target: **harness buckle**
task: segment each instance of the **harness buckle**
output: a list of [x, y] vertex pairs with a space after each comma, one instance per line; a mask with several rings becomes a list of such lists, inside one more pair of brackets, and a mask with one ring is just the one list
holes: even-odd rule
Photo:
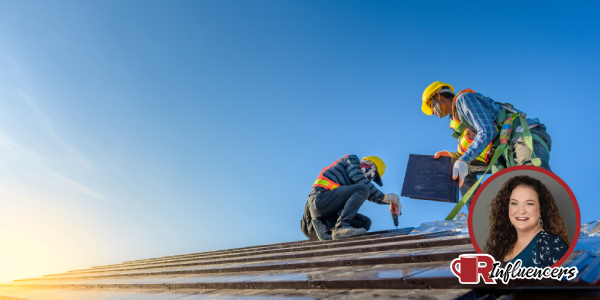
[[517, 116], [521, 116], [526, 117], [526, 113], [525, 113], [514, 108], [513, 105], [506, 103], [504, 103], [503, 106], [503, 108], [510, 112], [519, 115]]

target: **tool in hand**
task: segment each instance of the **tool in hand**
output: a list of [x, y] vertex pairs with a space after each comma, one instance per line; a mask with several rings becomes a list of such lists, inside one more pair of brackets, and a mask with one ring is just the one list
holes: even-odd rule
[[396, 227], [397, 230], [399, 224], [398, 220], [398, 216], [402, 214], [401, 213], [398, 209], [398, 206], [394, 203], [390, 203], [390, 209], [394, 223], [394, 224]]

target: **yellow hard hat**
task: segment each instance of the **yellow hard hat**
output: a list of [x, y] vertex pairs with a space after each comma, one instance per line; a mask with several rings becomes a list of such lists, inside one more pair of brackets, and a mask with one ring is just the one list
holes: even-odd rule
[[443, 86], [448, 86], [452, 91], [452, 93], [454, 93], [454, 89], [452, 85], [437, 81], [429, 85], [424, 91], [422, 97], [422, 111], [427, 115], [432, 115], [433, 111], [432, 110], [428, 104], [429, 100], [433, 94], [440, 90]]
[[370, 156], [366, 157], [363, 157], [363, 161], [369, 161], [375, 164], [377, 173], [378, 173], [378, 177], [373, 180], [374, 181], [380, 186], [382, 186], [381, 175], [382, 177], [385, 172], [386, 166], [384, 162], [379, 157], [375, 156]]

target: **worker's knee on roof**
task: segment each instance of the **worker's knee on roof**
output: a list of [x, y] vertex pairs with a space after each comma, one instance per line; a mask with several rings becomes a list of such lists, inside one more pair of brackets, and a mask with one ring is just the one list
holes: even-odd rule
[[549, 171], [551, 171], [550, 164], [549, 166], [550, 155], [546, 150], [540, 142], [534, 141], [533, 146], [534, 151], [537, 157], [541, 160], [541, 164], [540, 167], [545, 169]]
[[[552, 140], [551, 136], [547, 133], [546, 128], [544, 125], [539, 125], [541, 126], [534, 127], [530, 129], [532, 134], [536, 135], [544, 141], [549, 151], [553, 150], [552, 149]], [[534, 144], [539, 142], [534, 139]]]
[[352, 220], [350, 224], [352, 227], [359, 228], [363, 228], [369, 231], [372, 223], [369, 217], [366, 216], [359, 213], [356, 213], [355, 217]]

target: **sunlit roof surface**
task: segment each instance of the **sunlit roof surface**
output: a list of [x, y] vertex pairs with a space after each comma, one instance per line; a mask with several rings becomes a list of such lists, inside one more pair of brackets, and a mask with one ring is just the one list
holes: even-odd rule
[[491, 292], [483, 283], [472, 285], [462, 285], [449, 269], [450, 262], [461, 254], [475, 252], [468, 235], [466, 220], [425, 222], [418, 227], [375, 232], [365, 236], [335, 241], [301, 241], [138, 260], [45, 276], [19, 280], [0, 286], [0, 295], [14, 299], [199, 299], [217, 296], [227, 298], [257, 299], [268, 298], [304, 299], [367, 298], [458, 299], [482, 299], [491, 295], [526, 295], [530, 293], [545, 293], [539, 287], [556, 289], [555, 294], [565, 290], [581, 294], [600, 293], [600, 239], [597, 235], [597, 220], [581, 227], [591, 230], [583, 231], [576, 249], [563, 265], [578, 266], [581, 275], [571, 282], [520, 280], [511, 282], [507, 285], [496, 284]]

